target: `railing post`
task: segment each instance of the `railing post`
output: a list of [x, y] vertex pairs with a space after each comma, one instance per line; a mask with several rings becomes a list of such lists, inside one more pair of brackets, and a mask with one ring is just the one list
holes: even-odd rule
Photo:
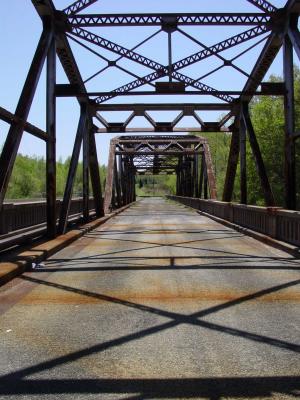
[[272, 236], [270, 237], [276, 238], [277, 234], [277, 207], [269, 207], [267, 208], [268, 218], [268, 230], [267, 235]]

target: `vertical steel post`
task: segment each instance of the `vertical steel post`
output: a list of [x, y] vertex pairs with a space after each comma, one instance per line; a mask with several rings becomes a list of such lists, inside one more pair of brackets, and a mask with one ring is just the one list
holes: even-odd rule
[[246, 158], [246, 129], [244, 121], [244, 120], [241, 113], [240, 118], [239, 130], [240, 142], [240, 203], [243, 204], [247, 204], [247, 179]]
[[199, 189], [199, 198], [203, 197], [202, 196], [203, 184], [204, 176], [205, 160], [205, 154], [203, 151], [202, 155], [201, 160], [200, 174]]
[[257, 171], [260, 179], [262, 190], [264, 194], [265, 204], [267, 206], [274, 206], [275, 202], [271, 187], [269, 181], [263, 160], [253, 127], [249, 113], [249, 108], [248, 103], [244, 102], [242, 106], [243, 110], [243, 116], [245, 124], [247, 129], [249, 141], [252, 151], [254, 158]]
[[296, 175], [295, 152], [295, 144], [292, 137], [294, 133], [295, 127], [294, 97], [294, 88], [293, 65], [293, 48], [289, 37], [287, 35], [284, 40], [283, 52], [284, 82], [285, 80], [286, 93], [284, 99], [285, 130], [285, 201], [287, 209], [296, 209]]
[[[204, 184], [204, 199], [208, 199], [208, 182], [207, 165], [207, 161], [206, 163], [205, 161], [203, 174]], [[206, 161], [206, 159], [204, 160]]]
[[199, 154], [195, 154], [194, 159], [194, 189], [195, 197], [198, 198], [199, 196]]
[[56, 72], [56, 44], [54, 34], [48, 51], [47, 60], [47, 73], [46, 82], [47, 86], [46, 91], [46, 129], [48, 137], [46, 144], [46, 187], [47, 221], [47, 236], [53, 239], [56, 235], [56, 221], [57, 217], [56, 212], [56, 99], [55, 94]]
[[74, 183], [80, 152], [82, 142], [83, 134], [87, 121], [87, 112], [86, 105], [82, 103], [79, 121], [72, 154], [66, 183], [63, 200], [61, 208], [59, 224], [59, 233], [65, 233], [67, 226], [69, 212], [71, 201]]
[[83, 176], [83, 218], [85, 222], [88, 222], [89, 218], [89, 165], [90, 161], [89, 150], [90, 146], [89, 141], [90, 137], [90, 133], [88, 120], [87, 119], [85, 126], [85, 128], [83, 134], [83, 144], [82, 148], [83, 160], [83, 172], [82, 170]]
[[11, 175], [21, 140], [24, 129], [24, 126], [27, 120], [36, 89], [48, 51], [50, 45], [52, 40], [53, 34], [52, 30], [45, 26], [41, 36], [34, 56], [25, 82], [15, 112], [15, 120], [12, 122], [3, 147], [0, 159], [0, 208], [1, 210], [7, 188]]
[[118, 161], [119, 173], [120, 180], [119, 180], [121, 191], [121, 204], [122, 206], [125, 205], [125, 197], [124, 180], [123, 163], [122, 159], [122, 155], [119, 155]]
[[105, 214], [110, 212], [111, 206], [112, 208], [113, 185], [114, 172], [115, 154], [115, 141], [113, 138], [110, 142], [109, 155], [108, 165], [107, 169], [107, 173], [105, 189], [104, 206], [104, 210]]
[[172, 48], [172, 34], [169, 30], [168, 35], [168, 68], [169, 82], [172, 82]]
[[97, 155], [97, 151], [95, 139], [95, 135], [92, 128], [92, 119], [89, 115], [89, 131], [90, 135], [89, 140], [89, 166], [90, 172], [91, 182], [93, 193], [95, 208], [97, 217], [101, 217], [104, 215], [103, 202], [100, 176], [98, 159]]
[[203, 144], [203, 148], [205, 155], [205, 174], [206, 174], [209, 186], [210, 194], [210, 198], [213, 199], [217, 199], [217, 193], [215, 176], [213, 166], [209, 145], [206, 143]]
[[114, 169], [114, 179], [116, 191], [117, 203], [117, 207], [121, 207], [121, 194], [119, 178], [119, 174], [118, 169], [117, 156], [115, 156]]
[[226, 202], [232, 201], [232, 197], [233, 193], [237, 167], [239, 158], [239, 148], [240, 144], [239, 129], [234, 125], [232, 132], [230, 148], [228, 160], [225, 180], [222, 200]]

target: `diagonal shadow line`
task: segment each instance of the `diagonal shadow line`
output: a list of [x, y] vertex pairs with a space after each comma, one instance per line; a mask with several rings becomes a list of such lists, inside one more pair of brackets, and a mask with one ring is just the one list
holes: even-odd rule
[[[105, 256], [110, 255], [135, 251], [164, 247], [172, 247], [177, 248], [190, 249], [200, 251], [212, 252], [215, 253], [228, 254], [245, 258], [261, 258], [260, 256], [252, 255], [254, 254], [249, 255], [223, 250], [213, 249], [197, 247], [197, 248], [190, 246], [182, 246], [182, 244], [192, 243], [198, 241], [190, 241], [167, 244], [161, 243], [159, 244], [155, 242], [150, 242], [134, 240], [124, 239], [116, 239], [112, 238], [108, 241], [117, 241], [137, 243], [144, 244], [149, 244], [149, 247], [141, 248], [128, 249], [119, 251], [115, 251], [101, 254], [101, 256]], [[94, 256], [85, 257], [74, 259], [72, 260], [88, 259], [92, 259], [100, 255], [96, 255]], [[279, 258], [273, 257], [277, 260]], [[150, 245], [154, 245], [151, 248]]]
[[[179, 260], [184, 259], [193, 259], [210, 260], [214, 259], [223, 264], [226, 263], [230, 265], [228, 268], [233, 264], [240, 263], [241, 261], [244, 263], [251, 263], [255, 257], [259, 262], [267, 263], [271, 263], [275, 261], [284, 263], [288, 266], [292, 265], [294, 270], [300, 270], [300, 264], [298, 260], [287, 258], [276, 257], [256, 256], [251, 257], [247, 256], [247, 259], [244, 259], [244, 256], [237, 256], [233, 259], [231, 255], [219, 256], [206, 255], [178, 256], [137, 256], [127, 257], [125, 256], [105, 257], [101, 254], [90, 256], [85, 256], [78, 258], [73, 257], [72, 259], [68, 258], [55, 258], [53, 257], [47, 261], [47, 264], [64, 263], [70, 265], [70, 263], [77, 262], [77, 265], [81, 260], [84, 264], [88, 260], [90, 263], [94, 261], [101, 263], [107, 260], [112, 261], [120, 261], [153, 260], [175, 259]], [[171, 267], [176, 268], [173, 262]], [[266, 266], [266, 268], [272, 268], [272, 264], [271, 266]], [[242, 267], [238, 266], [237, 269], [242, 269]], [[288, 267], [284, 267], [283, 268], [281, 264], [282, 269], [286, 269]], [[114, 254], [118, 254], [118, 252], [114, 252]], [[201, 267], [205, 267], [204, 263]], [[208, 266], [214, 264], [207, 264]], [[276, 266], [273, 267], [276, 269]]]
[[216, 306], [187, 315], [179, 314], [177, 313], [159, 309], [146, 305], [136, 303], [126, 300], [107, 295], [97, 293], [75, 288], [68, 286], [50, 282], [24, 275], [19, 278], [21, 279], [51, 287], [80, 294], [85, 296], [99, 299], [99, 300], [116, 303], [124, 306], [141, 310], [172, 319], [181, 318], [199, 318], [241, 304], [248, 301], [256, 299], [266, 295], [286, 289], [300, 284], [300, 279], [295, 280], [278, 285], [249, 294]]
[[252, 299], [257, 298], [271, 292], [278, 291], [291, 286], [298, 284], [300, 280], [290, 282], [260, 291], [251, 295], [244, 296], [245, 300], [242, 298], [234, 300], [219, 306], [214, 307], [194, 313], [190, 315], [184, 315], [159, 309], [153, 307], [127, 301], [105, 295], [90, 292], [80, 289], [71, 288], [67, 286], [58, 284], [50, 283], [39, 279], [26, 276], [22, 276], [22, 279], [29, 281], [54, 287], [110, 302], [158, 315], [173, 319], [171, 321], [131, 334], [96, 345], [90, 348], [83, 349], [75, 352], [25, 369], [12, 374], [4, 375], [7, 377], [16, 374], [20, 377], [40, 371], [42, 369], [49, 369], [66, 362], [74, 361], [79, 358], [87, 356], [94, 353], [103, 351], [109, 348], [122, 345], [131, 341], [169, 329], [173, 328], [183, 323], [189, 324], [243, 338], [253, 341], [266, 344], [290, 351], [296, 352], [300, 352], [300, 346], [292, 343], [266, 336], [252, 333], [238, 329], [220, 325], [205, 321], [200, 321], [196, 318], [202, 317], [233, 306]]
[[[159, 243], [160, 246], [165, 247], [172, 246], [176, 247], [177, 245], [181, 245], [194, 243], [211, 241], [215, 241], [225, 239], [233, 239], [245, 237], [242, 235], [236, 236], [232, 236], [226, 235], [226, 236], [207, 238], [203, 238], [195, 240], [192, 240], [175, 243]], [[104, 239], [104, 240], [115, 241], [119, 241], [148, 244], [158, 244], [157, 242], [143, 241], [134, 239], [116, 238], [109, 238], [105, 237], [103, 238], [99, 238], [99, 240]], [[161, 233], [157, 235], [162, 235], [162, 233]], [[86, 237], [92, 237], [90, 236], [86, 235], [88, 236]]]
[[[257, 259], [254, 265], [245, 265], [252, 263], [252, 259], [242, 260], [238, 258], [234, 259], [228, 256], [222, 257], [202, 256], [204, 257], [194, 256], [181, 257], [176, 256], [158, 257], [121, 257], [100, 257], [94, 256], [93, 259], [83, 257], [77, 260], [69, 259], [52, 259], [47, 262], [48, 268], [37, 268], [34, 272], [43, 272], [78, 271], [82, 270], [84, 271], [101, 270], [105, 271], [122, 270], [130, 269], [135, 270], [147, 269], [158, 270], [162, 269], [169, 270], [211, 270], [216, 268], [226, 270], [279, 270], [300, 272], [300, 265], [292, 260], [286, 260], [274, 259], [280, 261], [284, 264], [275, 264], [273, 259], [268, 259], [260, 258], [259, 262], [264, 264], [259, 265]], [[175, 261], [180, 260], [197, 259], [198, 258], [202, 260], [208, 261], [204, 264], [175, 265]], [[165, 266], [151, 265], [139, 262], [153, 260], [168, 260], [169, 264]], [[88, 261], [89, 267], [85, 266]], [[97, 266], [90, 266], [95, 263]], [[109, 260], [109, 266], [106, 265]], [[266, 266], [266, 263], [271, 264]], [[104, 266], [99, 265], [104, 263]]]
[[[203, 321], [196, 319], [228, 308], [257, 298], [281, 290], [294, 286], [300, 283], [300, 279], [275, 286], [222, 304], [188, 315], [184, 315], [159, 309], [153, 307], [131, 302], [127, 300], [118, 299], [114, 297], [87, 291], [80, 289], [71, 288], [68, 286], [51, 283], [35, 278], [23, 276], [22, 279], [41, 284], [58, 288], [59, 289], [70, 291], [83, 295], [118, 304], [143, 311], [149, 312], [153, 314], [172, 319], [173, 321], [126, 336], [128, 341], [133, 340], [136, 336], [141, 337], [174, 327], [182, 323], [190, 324], [240, 337], [248, 339], [257, 342], [264, 343], [284, 349], [296, 352], [300, 352], [300, 346], [285, 341], [262, 335], [259, 335], [238, 329], [220, 325], [214, 323]], [[118, 340], [121, 340], [120, 344], [124, 344], [122, 337], [112, 341], [112, 346], [118, 345]], [[97, 348], [103, 344], [94, 346]]]

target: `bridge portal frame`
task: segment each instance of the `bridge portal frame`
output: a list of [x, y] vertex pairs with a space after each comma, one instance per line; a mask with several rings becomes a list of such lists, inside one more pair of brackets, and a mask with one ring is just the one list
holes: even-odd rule
[[180, 196], [197, 197], [202, 197], [202, 191], [205, 198], [217, 199], [215, 176], [209, 147], [207, 139], [197, 136], [166, 135], [148, 136], [123, 136], [117, 137], [111, 140], [110, 145], [108, 167], [108, 173], [106, 183], [104, 205], [104, 209], [106, 213], [115, 208], [121, 207], [135, 200], [136, 196], [135, 189], [135, 177], [139, 175], [150, 174], [150, 175], [169, 174], [176, 174], [176, 195]]

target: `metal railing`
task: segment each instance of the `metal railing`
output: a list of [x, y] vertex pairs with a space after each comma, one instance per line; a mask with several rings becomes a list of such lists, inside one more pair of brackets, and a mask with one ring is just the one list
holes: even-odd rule
[[[31, 202], [5, 203], [0, 214], [0, 235], [6, 234], [10, 232], [41, 224], [46, 222], [46, 201], [35, 201]], [[83, 206], [83, 198], [74, 198], [71, 202], [69, 217], [70, 218], [77, 216], [81, 218]], [[59, 216], [62, 200], [57, 200], [57, 216]], [[89, 209], [94, 210], [94, 199], [89, 199]]]
[[240, 226], [259, 232], [278, 240], [298, 246], [300, 246], [300, 212], [287, 210], [277, 207], [263, 207], [224, 202], [220, 201], [174, 196], [167, 196], [167, 198], [177, 201], [185, 205], [228, 221]]

